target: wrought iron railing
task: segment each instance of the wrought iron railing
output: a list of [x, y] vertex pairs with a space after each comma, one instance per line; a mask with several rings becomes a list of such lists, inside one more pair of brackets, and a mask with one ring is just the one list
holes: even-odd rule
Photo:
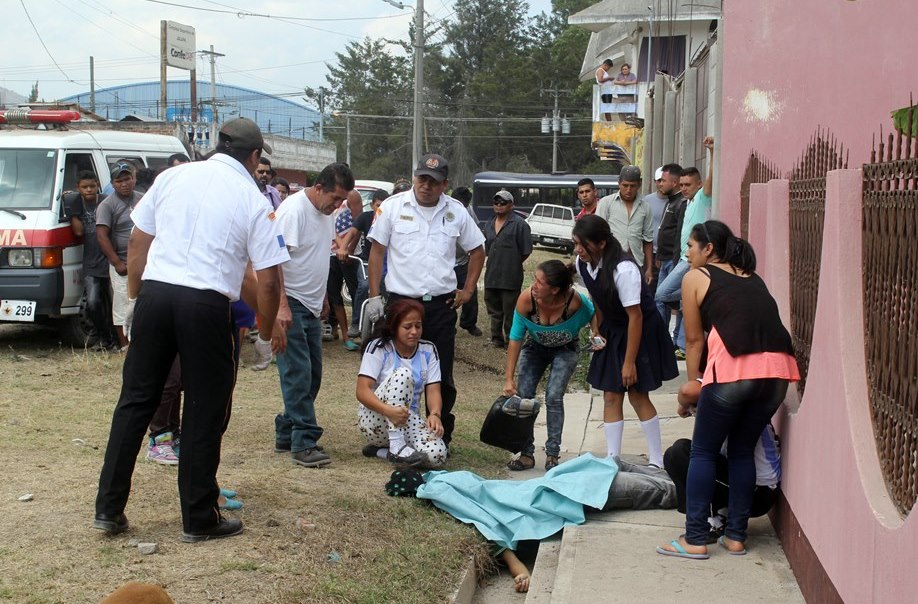
[[740, 194], [741, 202], [740, 212], [741, 228], [741, 237], [748, 240], [749, 236], [750, 192], [750, 186], [754, 183], [766, 183], [770, 180], [780, 177], [780, 172], [776, 166], [761, 156], [754, 150], [749, 157], [741, 184]]
[[788, 175], [790, 192], [790, 287], [791, 333], [801, 377], [797, 391], [803, 396], [809, 363], [818, 292], [823, 234], [823, 225], [826, 195], [826, 174], [831, 170], [848, 167], [842, 146], [827, 131], [817, 130], [796, 166]]
[[[869, 400], [879, 459], [890, 495], [901, 513], [906, 516], [918, 500], [918, 138], [907, 132], [888, 135], [885, 145], [881, 131], [879, 145], [872, 149], [870, 163], [863, 166], [863, 254], [865, 343]], [[913, 106], [909, 115], [908, 124], [918, 112], [918, 106]]]

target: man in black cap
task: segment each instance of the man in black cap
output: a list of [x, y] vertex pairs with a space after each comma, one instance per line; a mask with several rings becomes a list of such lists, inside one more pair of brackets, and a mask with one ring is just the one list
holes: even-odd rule
[[[216, 475], [235, 377], [230, 303], [238, 298], [248, 262], [257, 275], [257, 307], [263, 335], [272, 335], [281, 290], [277, 266], [290, 259], [285, 244], [274, 223], [271, 208], [251, 178], [263, 149], [269, 151], [256, 124], [244, 117], [227, 122], [220, 131], [215, 154], [208, 161], [192, 163], [163, 172], [131, 214], [135, 226], [129, 241], [127, 273], [130, 304], [124, 326], [132, 341], [124, 363], [122, 391], [114, 413], [99, 485], [93, 527], [114, 535], [129, 528], [124, 512], [130, 492], [132, 474], [145, 431], [159, 404], [169, 369], [179, 353], [185, 395], [178, 479], [185, 542], [194, 542], [240, 534], [243, 524], [237, 519], [224, 519], [219, 512]], [[259, 338], [255, 346], [260, 359], [284, 349], [284, 333], [279, 329], [270, 342]]]
[[[422, 157], [415, 171], [412, 189], [388, 198], [381, 207], [381, 213], [373, 224], [368, 237], [373, 243], [369, 263], [369, 299], [367, 305], [367, 317], [375, 321], [383, 315], [384, 307], [380, 294], [383, 260], [387, 262], [385, 285], [390, 301], [402, 298], [411, 298], [420, 302], [425, 308], [422, 337], [434, 343], [440, 357], [441, 377], [443, 440], [449, 444], [456, 419], [451, 412], [456, 399], [456, 390], [453, 378], [453, 367], [456, 327], [456, 310], [477, 294], [477, 284], [484, 262], [483, 235], [462, 204], [444, 193], [448, 186], [448, 161], [440, 155], [429, 154]], [[466, 282], [458, 285], [454, 270], [456, 245], [470, 254]], [[408, 455], [414, 451], [391, 453]]]

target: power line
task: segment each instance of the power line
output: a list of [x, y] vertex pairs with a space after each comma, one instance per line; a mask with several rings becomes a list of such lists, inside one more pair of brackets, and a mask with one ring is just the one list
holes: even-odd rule
[[54, 58], [45, 44], [27, 9], [26, 8], [24, 0], [20, 0], [21, 5], [34, 31], [46, 53], [61, 73], [67, 78], [69, 82], [80, 85], [86, 85], [83, 83], [74, 81], [67, 75]]

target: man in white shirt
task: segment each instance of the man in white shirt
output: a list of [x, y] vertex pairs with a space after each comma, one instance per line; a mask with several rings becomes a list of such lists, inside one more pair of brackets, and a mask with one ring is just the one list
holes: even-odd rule
[[[477, 284], [484, 262], [484, 236], [462, 204], [444, 193], [448, 186], [448, 164], [445, 158], [434, 153], [422, 157], [414, 173], [413, 188], [385, 200], [368, 236], [374, 242], [370, 254], [368, 279], [370, 298], [367, 303], [367, 315], [371, 321], [383, 315], [383, 302], [379, 295], [383, 261], [387, 262], [385, 285], [390, 301], [399, 298], [411, 298], [421, 302], [425, 311], [422, 337], [434, 343], [440, 357], [441, 377], [443, 439], [446, 444], [450, 442], [455, 420], [451, 411], [456, 401], [456, 390], [453, 378], [457, 310], [477, 294]], [[470, 255], [465, 283], [457, 285], [454, 269], [457, 244]]]
[[[97, 496], [93, 527], [114, 535], [128, 529], [125, 513], [133, 470], [146, 429], [159, 404], [166, 379], [176, 354], [180, 355], [186, 402], [182, 424], [182, 453], [179, 460], [178, 483], [183, 521], [183, 542], [194, 542], [241, 534], [242, 521], [222, 518], [217, 505], [219, 490], [216, 479], [222, 439], [235, 377], [230, 303], [238, 298], [246, 266], [250, 261], [258, 277], [257, 292], [259, 314], [264, 334], [271, 334], [280, 295], [279, 265], [290, 258], [273, 220], [270, 207], [251, 177], [263, 149], [269, 151], [255, 122], [241, 117], [225, 124], [220, 131], [215, 155], [210, 160], [176, 167], [162, 173], [131, 214], [135, 227], [129, 241], [127, 266], [129, 306], [124, 325], [132, 340], [124, 363], [122, 391], [114, 414]], [[259, 340], [255, 345], [261, 356], [282, 350], [284, 342]]]
[[323, 432], [316, 419], [315, 402], [321, 384], [322, 372], [321, 316], [327, 309], [326, 295], [329, 271], [329, 249], [335, 238], [334, 213], [354, 187], [354, 178], [347, 164], [329, 164], [322, 170], [313, 186], [288, 197], [276, 212], [276, 219], [291, 258], [283, 267], [283, 287], [286, 295], [281, 298], [275, 330], [286, 338], [286, 351], [276, 356], [285, 411], [275, 417], [275, 451], [290, 452], [293, 463], [307, 467], [317, 467], [331, 463], [331, 459], [317, 443]]

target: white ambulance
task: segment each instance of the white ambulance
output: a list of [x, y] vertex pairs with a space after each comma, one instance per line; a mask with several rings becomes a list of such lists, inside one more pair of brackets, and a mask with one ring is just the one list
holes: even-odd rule
[[[95, 172], [102, 188], [110, 182], [110, 166], [120, 159], [129, 159], [139, 168], [144, 166], [155, 169], [165, 166], [169, 155], [188, 152], [174, 136], [81, 129], [78, 121], [62, 129], [7, 126], [0, 127], [0, 322], [43, 322], [56, 324], [65, 343], [78, 346], [86, 344], [91, 330], [82, 307], [82, 239], [74, 235], [62, 206], [63, 192], [76, 190], [76, 175], [85, 169]], [[78, 113], [45, 111], [51, 121], [65, 121]]]

